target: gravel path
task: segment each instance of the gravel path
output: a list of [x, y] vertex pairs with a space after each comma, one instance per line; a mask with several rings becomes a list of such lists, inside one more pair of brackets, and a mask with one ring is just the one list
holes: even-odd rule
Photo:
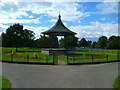
[[84, 65], [68, 66], [58, 65], [32, 65], [16, 64], [2, 63], [3, 76], [4, 76], [10, 79], [13, 88], [112, 88], [112, 85], [114, 80], [117, 75], [118, 77], [118, 63], [99, 64], [91, 65]]

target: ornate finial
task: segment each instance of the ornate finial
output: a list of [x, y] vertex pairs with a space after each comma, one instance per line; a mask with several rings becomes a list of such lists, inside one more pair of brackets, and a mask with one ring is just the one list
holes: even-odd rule
[[59, 14], [60, 16], [60, 12], [59, 10]]
[[61, 18], [60, 11], [59, 12], [59, 20]]

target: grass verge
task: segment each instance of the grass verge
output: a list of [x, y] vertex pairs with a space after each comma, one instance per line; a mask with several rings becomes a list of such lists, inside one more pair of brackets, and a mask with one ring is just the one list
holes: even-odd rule
[[120, 90], [120, 75], [116, 78], [115, 79], [113, 85], [113, 86], [115, 89], [116, 90]]
[[0, 82], [1, 80], [0, 85], [1, 90], [2, 89], [7, 88], [11, 88], [12, 85], [11, 84], [9, 80], [5, 77], [0, 75]]

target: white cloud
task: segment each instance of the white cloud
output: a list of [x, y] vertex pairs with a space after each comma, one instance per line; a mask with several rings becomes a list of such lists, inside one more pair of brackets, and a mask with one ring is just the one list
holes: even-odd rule
[[30, 16], [27, 18], [33, 18], [35, 16]]
[[[28, 13], [21, 11], [17, 12], [8, 14], [7, 12], [6, 19], [8, 18], [12, 18], [16, 19], [17, 18], [21, 19], [23, 15], [24, 16], [29, 16]], [[5, 15], [3, 12], [4, 15], [1, 15], [5, 17], [4, 14]]]
[[24, 26], [24, 29], [32, 30], [35, 34], [35, 38], [37, 39], [41, 37], [40, 36], [41, 32], [43, 32], [49, 29], [48, 27], [38, 27], [28, 26]]
[[118, 13], [118, 2], [107, 2], [106, 1], [102, 2], [102, 3], [97, 5], [96, 7], [99, 11], [100, 14], [109, 14]]
[[0, 24], [0, 34], [1, 36], [2, 32], [6, 32], [6, 30], [9, 26], [10, 25], [6, 25]]
[[0, 32], [2, 32], [10, 26], [8, 25], [6, 25], [0, 24], [1, 30], [0, 28]]
[[[26, 11], [30, 11], [35, 14], [41, 14], [46, 15], [50, 17], [57, 17], [59, 13], [60, 10], [62, 18], [62, 19], [68, 21], [72, 21], [77, 19], [81, 17], [86, 17], [90, 15], [90, 13], [88, 12], [84, 12], [84, 10], [83, 6], [74, 2], [75, 3], [69, 2], [46, 2], [48, 3], [44, 2], [40, 2], [36, 3], [22, 3], [25, 4], [25, 8], [23, 4], [23, 7], [18, 10], [24, 11], [22, 10]], [[78, 9], [79, 6], [80, 8], [80, 10], [76, 10]], [[31, 7], [32, 5], [32, 9]]]
[[57, 20], [58, 19], [53, 19], [49, 20], [49, 22], [55, 23]]
[[99, 38], [100, 36], [104, 36], [104, 35], [108, 37], [112, 36], [113, 35], [118, 35], [118, 24], [103, 23], [97, 22], [91, 22], [91, 25], [83, 26], [79, 25], [77, 26], [73, 26], [69, 27], [71, 30], [77, 33], [77, 35], [80, 39], [84, 37], [85, 38], [89, 38], [87, 39], [94, 38]]
[[31, 0], [17, 0], [20, 2], [100, 2], [104, 1], [109, 2], [118, 2], [120, 0], [33, 0], [35, 1]]
[[104, 21], [108, 18], [100, 18], [100, 20]]
[[68, 27], [68, 24], [65, 22], [62, 23], [66, 26], [64, 27]]
[[[1, 8], [0, 17], [0, 23], [1, 29], [7, 28], [8, 27], [2, 24], [15, 23], [26, 23], [24, 24], [31, 23], [40, 23], [40, 21], [38, 21], [42, 18], [31, 19], [34, 17], [31, 15], [29, 15], [28, 11], [32, 12], [34, 14], [38, 14], [38, 15], [42, 14], [42, 15], [50, 17], [54, 17], [57, 18], [60, 10], [62, 20], [65, 21], [73, 21], [78, 20], [76, 21], [80, 22], [81, 18], [87, 17], [91, 14], [89, 12], [85, 12], [84, 9], [85, 8], [81, 5], [73, 2], [36, 2], [38, 3], [30, 2], [16, 2], [18, 1], [13, 2], [9, 2], [9, 0], [0, 3], [0, 10]], [[103, 35], [108, 36], [115, 35], [119, 34], [117, 32], [118, 29], [117, 24], [102, 23], [96, 22], [91, 22], [91, 25], [84, 26], [78, 25], [80, 26], [74, 26], [68, 27], [72, 30], [78, 33], [77, 36], [80, 38], [84, 38], [82, 37], [89, 38], [97, 38]], [[106, 14], [117, 13], [117, 3], [109, 3], [104, 2], [96, 6], [98, 10], [99, 8], [100, 14]], [[37, 39], [40, 35], [40, 33], [44, 31], [49, 29], [49, 27], [40, 27], [24, 26], [24, 28], [32, 30], [36, 33], [36, 35]], [[57, 19], [52, 19], [48, 22], [53, 22], [53, 23], [57, 21]], [[22, 17], [27, 17], [30, 19], [25, 19]], [[105, 20], [105, 18], [101, 18], [101, 20]], [[67, 26], [67, 25], [65, 22], [64, 24]], [[79, 6], [79, 11], [78, 9]]]
[[[37, 27], [24, 25], [23, 29], [27, 29], [33, 31], [35, 33], [35, 37], [37, 40], [40, 36], [41, 32], [43, 32], [49, 29], [49, 27]], [[6, 29], [10, 27], [10, 25], [6, 25], [0, 24], [0, 34], [1, 36], [2, 32], [6, 32]]]
[[104, 2], [119, 2], [120, 0], [104, 0]]
[[[2, 1], [0, 5], [1, 5], [0, 9], [1, 9], [0, 15], [0, 19], [4, 19], [2, 23], [12, 23], [13, 20], [13, 23], [21, 22], [22, 21], [26, 21], [23, 23], [30, 23], [32, 21], [36, 23], [36, 21], [30, 20], [24, 20], [24, 16], [25, 17], [30, 19], [34, 17], [30, 15], [29, 15], [28, 11], [29, 11], [35, 14], [41, 14], [45, 16], [52, 17], [58, 18], [57, 17], [59, 13], [59, 11], [61, 12], [62, 20], [68, 21], [72, 21], [76, 20], [80, 18], [89, 16], [91, 14], [88, 12], [84, 12], [84, 10], [83, 6], [74, 2], [75, 3], [71, 2], [35, 2], [37, 3], [33, 2], [17, 2], [17, 0], [12, 0], [10, 3], [9, 0], [5, 1], [7, 2]], [[76, 10], [78, 9], [79, 6], [80, 8], [80, 10]], [[17, 19], [21, 19], [21, 21], [19, 20]], [[13, 19], [12, 20], [12, 21], [9, 20]], [[52, 19], [51, 23], [53, 21]], [[9, 21], [11, 22], [8, 22]]]
[[2, 6], [8, 3], [16, 5], [18, 5], [18, 0], [1, 0], [0, 3], [1, 1], [0, 5]]
[[2, 19], [1, 18], [0, 23], [4, 24], [15, 23], [36, 23], [34, 24], [40, 23], [39, 19], [6, 19], [8, 20], [4, 19]]
[[78, 23], [81, 23], [81, 21], [78, 21]]
[[[118, 35], [118, 24], [103, 23], [97, 22], [91, 22], [91, 24], [89, 25], [81, 26], [83, 25], [72, 26], [68, 27], [70, 30], [77, 33], [77, 35], [76, 35], [79, 39], [84, 38], [89, 39], [89, 40], [93, 39], [93, 41], [98, 39], [99, 37], [104, 35], [108, 37], [112, 36], [113, 35]], [[24, 29], [28, 29], [34, 31], [36, 39], [38, 39], [40, 36], [41, 32], [43, 32], [49, 29], [51, 27], [39, 27], [35, 26], [37, 27], [31, 26], [26, 26], [25, 24]], [[9, 26], [10, 25], [6, 25], [0, 24], [2, 31], [0, 31], [1, 32], [5, 31], [5, 28], [6, 30]]]

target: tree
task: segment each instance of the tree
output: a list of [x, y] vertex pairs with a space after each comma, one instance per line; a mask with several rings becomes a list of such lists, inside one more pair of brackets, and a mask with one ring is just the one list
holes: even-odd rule
[[9, 27], [6, 31], [6, 32], [3, 36], [3, 43], [6, 45], [4, 46], [13, 47], [17, 47], [22, 45], [23, 39], [22, 41], [23, 33], [23, 26], [19, 24], [14, 24], [14, 25]]
[[33, 31], [25, 29], [23, 33], [25, 34], [23, 34], [24, 44], [25, 47], [30, 47], [34, 46], [34, 35], [35, 33]]
[[34, 39], [34, 35], [33, 31], [27, 30], [28, 29], [23, 30], [23, 26], [18, 23], [18, 24], [11, 25], [6, 31], [6, 33], [3, 33], [2, 36], [2, 40], [3, 46], [10, 47], [16, 47], [16, 51], [17, 50], [17, 46], [18, 47], [30, 46], [31, 44], [31, 42], [32, 44]]
[[110, 42], [116, 39], [118, 37], [114, 36], [110, 36], [112, 37], [109, 37], [108, 42]]
[[68, 37], [61, 38], [60, 42], [59, 40], [60, 44], [60, 47], [71, 48], [73, 48], [77, 46], [78, 44], [78, 38], [74, 36], [66, 36]]
[[5, 37], [5, 33], [3, 32], [0, 37], [2, 41], [2, 46], [7, 46], [6, 41], [7, 41]]
[[97, 42], [95, 41], [91, 44], [91, 48], [97, 48]]
[[82, 47], [87, 47], [88, 43], [85, 38], [82, 38], [79, 42], [79, 46]]
[[120, 37], [118, 37], [120, 36], [116, 37], [110, 41], [109, 42], [107, 45], [107, 49], [120, 49]]
[[107, 42], [107, 37], [105, 36], [101, 36], [98, 40], [98, 44], [97, 42], [98, 48], [106, 48]]
[[54, 48], [58, 47], [58, 40], [56, 36], [50, 36], [48, 37], [44, 36], [40, 36], [42, 37], [36, 40], [35, 41], [35, 45], [36, 47], [45, 48]]
[[91, 48], [92, 42], [93, 41], [87, 41], [87, 47], [90, 48]]

